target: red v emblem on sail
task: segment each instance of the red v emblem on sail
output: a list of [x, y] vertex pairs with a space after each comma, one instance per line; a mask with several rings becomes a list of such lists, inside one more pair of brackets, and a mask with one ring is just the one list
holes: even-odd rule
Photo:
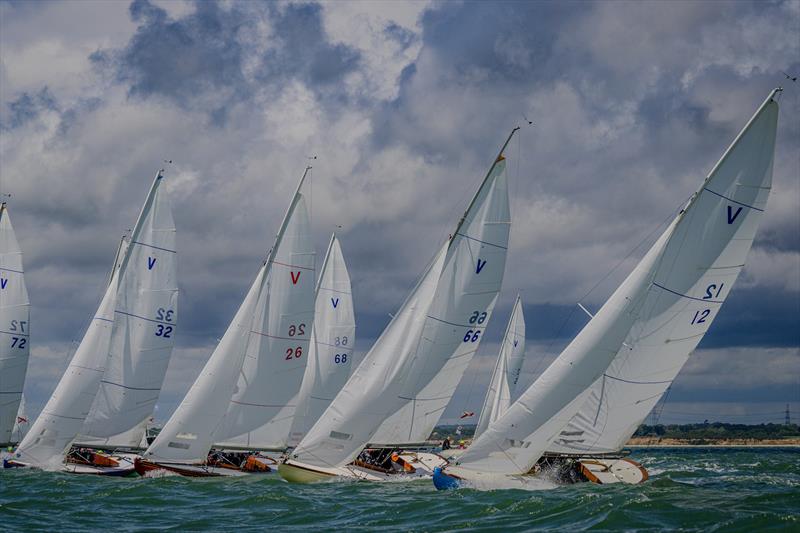
[[296, 285], [299, 280], [301, 272], [299, 271], [295, 272], [290, 272], [292, 283]]

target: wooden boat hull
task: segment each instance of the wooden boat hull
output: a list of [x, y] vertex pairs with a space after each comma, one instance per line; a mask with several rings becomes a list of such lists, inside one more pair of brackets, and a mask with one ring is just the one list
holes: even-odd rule
[[153, 475], [154, 472], [167, 472], [187, 477], [239, 477], [253, 475], [262, 475], [274, 472], [274, 470], [270, 469], [266, 471], [247, 471], [239, 469], [197, 464], [154, 462], [138, 458], [134, 465], [137, 473], [142, 476]]
[[649, 475], [646, 469], [639, 463], [629, 458], [620, 458], [616, 459], [584, 459], [578, 461], [581, 473], [591, 482], [598, 484], [614, 484], [618, 483], [633, 484], [637, 484], [642, 483], [648, 479]]
[[[129, 476], [135, 474], [135, 469], [132, 461], [123, 460], [118, 466], [106, 467], [93, 465], [66, 463], [62, 465], [60, 471], [66, 473], [82, 475], [94, 475], [120, 477]], [[12, 459], [3, 459], [3, 468], [36, 468], [28, 464], [16, 461]]]

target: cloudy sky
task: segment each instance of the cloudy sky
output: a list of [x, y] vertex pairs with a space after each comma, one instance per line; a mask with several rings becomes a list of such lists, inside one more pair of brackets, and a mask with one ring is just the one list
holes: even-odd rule
[[337, 228], [353, 279], [360, 351], [365, 351], [381, 331], [442, 239], [448, 234], [512, 126], [524, 126], [508, 151], [514, 224], [504, 289], [487, 338], [444, 418], [480, 408], [500, 335], [517, 291], [522, 294], [529, 330], [525, 379], [531, 381], [586, 321], [575, 302], [597, 309], [643, 253], [652, 232], [690, 195], [770, 90], [783, 83], [773, 194], [746, 268], [716, 322], [675, 383], [661, 418], [667, 423], [710, 419], [750, 422], [781, 419], [786, 402], [800, 418], [800, 83], [789, 83], [780, 71], [800, 74], [800, 1], [742, 2], [296, 2], [137, 0], [125, 1], [0, 2], [0, 190], [11, 195], [10, 210], [25, 257], [34, 335], [26, 392], [31, 413], [37, 413], [53, 389], [98, 303], [119, 236], [133, 224], [152, 177], [165, 158], [178, 231], [181, 330], [156, 417], [165, 420], [188, 388], [227, 325], [271, 244], [296, 182], [312, 154], [318, 156], [312, 179], [313, 225], [320, 257], [331, 231]]

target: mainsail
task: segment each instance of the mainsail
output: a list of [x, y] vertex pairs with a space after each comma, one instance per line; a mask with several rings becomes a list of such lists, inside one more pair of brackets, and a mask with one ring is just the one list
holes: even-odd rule
[[[593, 390], [589, 387], [598, 380], [606, 385], [619, 379], [603, 379], [604, 374], [617, 377], [625, 365], [608, 368], [615, 361], [647, 360], [633, 376], [635, 380], [650, 381], [651, 391], [658, 395], [675, 374], [710, 326], [742, 266], [755, 234], [759, 218], [766, 205], [771, 181], [778, 108], [773, 91], [716, 165], [701, 187], [628, 277], [574, 340], [508, 411], [485, 431], [449, 471], [468, 477], [475, 474], [524, 474], [530, 469], [566, 425], [585, 405]], [[623, 431], [614, 433], [609, 440], [618, 439], [629, 430], [628, 422], [622, 421]], [[595, 413], [590, 413], [592, 426], [596, 420]]]
[[501, 344], [499, 353], [486, 396], [474, 434], [475, 438], [504, 413], [516, 398], [515, 390], [518, 384], [525, 353], [525, 324], [521, 299], [517, 296], [508, 325]]
[[[387, 418], [411, 404], [425, 411], [434, 411], [427, 405], [450, 400], [447, 390], [444, 399], [427, 395], [426, 388], [454, 357], [469, 361], [476, 350], [492, 312], [504, 273], [510, 223], [509, 204], [504, 159], [502, 149], [455, 230], [428, 268], [419, 283], [318, 422], [314, 425], [292, 454], [293, 459], [319, 467], [341, 466], [350, 462], [373, 437]], [[459, 381], [462, 369], [447, 375], [447, 381]], [[407, 423], [416, 423], [413, 413]]]
[[[248, 390], [274, 388], [262, 392], [276, 396], [275, 405], [253, 405], [248, 414], [260, 413], [264, 423], [277, 411], [285, 409], [298, 390], [304, 369], [313, 312], [313, 250], [311, 243], [309, 219], [302, 187], [310, 166], [304, 173], [289, 206], [268, 259], [259, 271], [244, 300], [224, 335], [187, 394], [157, 437], [143, 455], [147, 460], [189, 463], [204, 462], [212, 445], [225, 439], [231, 426], [231, 398], [239, 398]], [[288, 439], [288, 422], [284, 432], [275, 440]], [[307, 296], [310, 310], [307, 314], [304, 305]]]
[[[130, 262], [133, 250], [138, 248], [131, 240], [128, 245], [120, 247], [106, 291], [90, 324], [68, 367], [41, 413], [17, 449], [15, 455], [21, 462], [42, 467], [58, 465], [83, 425], [99, 389], [109, 358], [113, 330], [115, 326], [115, 312], [119, 287], [127, 286], [128, 273], [143, 267]], [[151, 227], [152, 200], [163, 179], [163, 172], [159, 171], [148, 194], [148, 198], [134, 228], [132, 236], [142, 235], [142, 228]], [[155, 336], [162, 324], [148, 323], [139, 334]]]
[[118, 288], [110, 352], [99, 390], [77, 442], [108, 446], [137, 447], [141, 441], [147, 421], [151, 417], [161, 389], [171, 355], [177, 331], [178, 311], [176, 232], [167, 191], [160, 174], [154, 182], [128, 244], [121, 268], [125, 271]]
[[338, 239], [333, 234], [324, 260], [317, 289], [314, 321], [308, 355], [308, 363], [298, 397], [297, 406], [290, 432], [289, 446], [295, 446], [319, 418], [348, 379], [354, 366], [353, 355], [356, 329], [349, 274]]
[[[598, 453], [619, 451], [644, 420], [675, 378], [713, 321], [743, 268], [768, 199], [771, 183], [778, 110], [773, 92], [716, 165], [698, 194], [692, 216], [680, 225], [664, 258], [665, 268], [657, 275], [639, 318], [612, 364], [593, 385], [586, 401], [548, 450], [563, 453]], [[684, 254], [695, 258], [694, 262], [682, 261]], [[706, 234], [703, 240], [692, 237]]]
[[30, 345], [30, 305], [23, 272], [22, 254], [11, 223], [6, 203], [1, 203], [0, 208], [0, 436], [0, 443], [8, 443], [12, 441], [12, 434], [21, 400], [28, 364]]

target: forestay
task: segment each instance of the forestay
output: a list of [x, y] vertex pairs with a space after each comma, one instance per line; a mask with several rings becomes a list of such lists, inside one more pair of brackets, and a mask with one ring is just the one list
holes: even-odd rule
[[110, 446], [137, 447], [141, 441], [146, 423], [152, 415], [164, 380], [177, 332], [178, 308], [176, 233], [167, 191], [160, 172], [154, 182], [128, 244], [127, 252], [122, 265], [125, 275], [121, 278], [117, 296], [110, 352], [98, 393], [79, 437], [78, 442]]
[[[385, 420], [411, 403], [420, 406], [423, 412], [438, 409], [435, 403], [449, 401], [449, 390], [440, 397], [427, 396], [426, 388], [452, 358], [467, 360], [474, 354], [490, 317], [503, 278], [510, 225], [504, 158], [500, 155], [492, 166], [455, 231], [431, 264], [422, 279], [339, 394], [297, 447], [292, 457], [301, 462], [319, 466], [342, 466], [352, 461], [367, 443], [373, 441], [377, 430]], [[464, 367], [448, 367], [457, 370], [447, 375], [446, 388], [457, 384]], [[416, 424], [417, 418], [413, 412], [407, 423]]]
[[587, 401], [560, 434], [549, 450], [564, 453], [592, 453], [615, 452], [623, 447], [665, 392], [714, 320], [743, 267], [768, 199], [771, 184], [778, 111], [773, 92], [712, 170], [666, 250], [661, 268], [654, 280], [641, 314], [626, 340], [627, 347], [621, 349], [608, 369], [593, 385]]
[[289, 446], [295, 446], [322, 414], [350, 376], [353, 365], [353, 349], [355, 342], [355, 322], [350, 279], [338, 238], [333, 234], [324, 260], [316, 293], [315, 313], [310, 342], [307, 366], [298, 397], [297, 406], [290, 433]]
[[[43, 410], [19, 445], [15, 455], [21, 462], [42, 467], [55, 467], [60, 463], [83, 425], [96, 396], [108, 362], [115, 317], [118, 289], [128, 283], [126, 276], [131, 267], [129, 258], [135, 246], [121, 243], [116, 256], [109, 283], [99, 306], [69, 365]], [[132, 236], [141, 234], [152, 215], [152, 201], [161, 183], [163, 174], [160, 170], [151, 187], [146, 201], [132, 232]]]
[[[502, 417], [494, 423], [477, 439], [451, 471], [462, 474], [485, 473], [523, 474], [527, 472], [587, 400], [591, 391], [588, 387], [603, 376], [617, 356], [649, 353], [667, 357], [679, 351], [682, 355], [665, 366], [681, 364], [703, 336], [735, 277], [741, 267], [754, 235], [758, 216], [766, 204], [772, 167], [777, 109], [772, 93], [687, 205], [670, 225], [620, 287], [559, 357]], [[681, 347], [673, 353], [673, 345]]]
[[516, 390], [519, 380], [525, 352], [525, 325], [522, 302], [520, 296], [517, 296], [504, 336], [502, 340], [498, 357], [475, 431], [475, 438], [504, 413], [516, 398]]
[[0, 443], [8, 443], [12, 441], [12, 434], [21, 400], [28, 364], [30, 344], [30, 305], [24, 278], [22, 254], [11, 223], [6, 203], [0, 204]]

